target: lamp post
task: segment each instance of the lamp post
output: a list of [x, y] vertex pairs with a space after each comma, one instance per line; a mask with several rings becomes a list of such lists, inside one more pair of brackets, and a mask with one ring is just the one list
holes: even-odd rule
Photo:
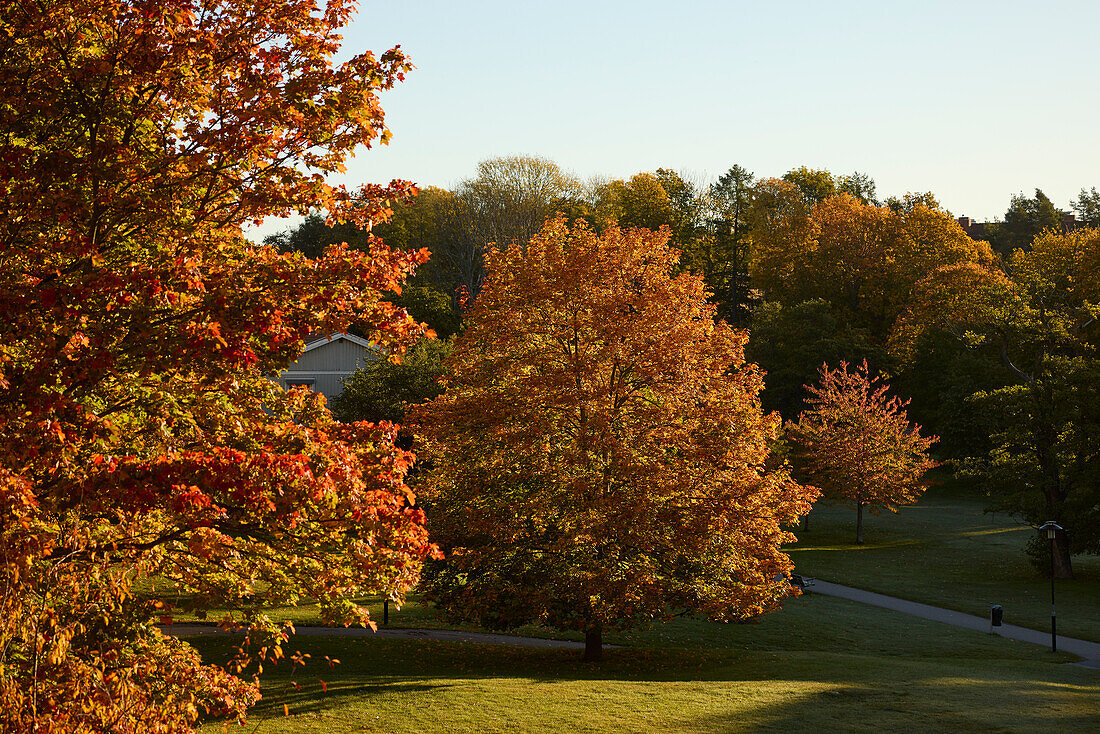
[[1056, 619], [1055, 610], [1054, 587], [1055, 565], [1054, 561], [1055, 545], [1055, 540], [1057, 532], [1064, 529], [1054, 521], [1048, 521], [1038, 529], [1045, 531], [1050, 542], [1051, 548], [1051, 640], [1052, 652], [1057, 652], [1056, 631]]

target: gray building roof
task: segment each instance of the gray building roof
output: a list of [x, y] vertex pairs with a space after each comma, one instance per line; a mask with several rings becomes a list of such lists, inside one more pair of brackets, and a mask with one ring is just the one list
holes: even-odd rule
[[343, 381], [356, 371], [382, 356], [380, 348], [363, 338], [344, 333], [336, 333], [310, 338], [300, 358], [279, 373], [278, 383], [285, 389], [297, 385], [305, 385], [314, 391], [324, 394], [330, 400], [343, 392]]

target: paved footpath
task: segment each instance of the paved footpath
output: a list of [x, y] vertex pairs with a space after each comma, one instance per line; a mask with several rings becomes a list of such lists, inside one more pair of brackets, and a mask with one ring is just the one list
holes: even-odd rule
[[[909, 601], [877, 593], [832, 583], [817, 579], [810, 591], [835, 596], [931, 620], [988, 633], [990, 629], [989, 617], [982, 617], [921, 603]], [[1100, 643], [1066, 637], [1059, 635], [1057, 639], [1057, 649], [1081, 656], [1084, 660], [1077, 665], [1100, 669]], [[995, 633], [1007, 638], [1039, 645], [1050, 646], [1051, 638], [1049, 631], [1044, 632], [1004, 623], [1000, 628], [993, 627]]]
[[[500, 644], [527, 647], [584, 649], [584, 643], [580, 642], [499, 634], [468, 632], [448, 630], [392, 628], [379, 627], [376, 632], [364, 627], [331, 627], [295, 626], [296, 635], [317, 636], [374, 637], [406, 639], [427, 639], [440, 641]], [[160, 626], [161, 631], [174, 636], [196, 636], [226, 634], [224, 630], [212, 625], [173, 624], [169, 626]], [[616, 647], [604, 644], [604, 648]]]
[[[299, 635], [324, 635], [357, 637], [370, 636], [404, 639], [425, 639], [453, 642], [465, 642], [512, 645], [525, 647], [582, 649], [585, 643], [579, 642], [496, 634], [443, 630], [380, 628], [375, 632], [365, 628], [343, 628], [298, 626], [295, 631]], [[811, 589], [812, 592], [834, 596], [964, 628], [989, 633], [990, 621], [986, 618], [824, 581], [817, 579]], [[1100, 643], [1059, 636], [1057, 649], [1081, 656], [1084, 660], [1076, 665], [1100, 670]], [[1008, 624], [998, 628], [993, 628], [997, 634], [1007, 638], [1043, 646], [1050, 646], [1050, 633]], [[178, 636], [223, 634], [223, 630], [211, 625], [176, 624], [160, 628], [167, 633]]]

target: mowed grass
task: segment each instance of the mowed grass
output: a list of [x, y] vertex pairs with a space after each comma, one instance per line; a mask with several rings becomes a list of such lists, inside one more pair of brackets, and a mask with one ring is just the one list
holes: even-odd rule
[[[310, 662], [293, 676], [302, 689], [290, 687], [286, 662], [264, 673], [264, 699], [249, 720], [276, 734], [307, 732], [616, 732], [827, 731], [1028, 732], [1055, 728], [1060, 732], [1092, 732], [1100, 721], [1100, 672], [1063, 664], [1072, 656], [1054, 655], [1040, 647], [941, 625], [838, 599], [811, 594], [752, 624], [720, 625], [698, 620], [682, 620], [611, 638], [625, 647], [607, 650], [603, 664], [584, 664], [579, 651], [370, 638], [298, 637], [290, 646], [311, 654]], [[193, 641], [213, 663], [227, 658], [231, 639], [205, 637]], [[342, 661], [331, 670], [322, 661], [325, 655]]]
[[[583, 664], [578, 651], [375, 638], [298, 637], [289, 646], [311, 654], [311, 662], [292, 677], [302, 688], [291, 688], [286, 662], [264, 673], [264, 699], [251, 715], [264, 731], [289, 734], [301, 732], [599, 732], [832, 731], [1025, 732], [1045, 730], [1092, 732], [1100, 729], [1100, 671], [1064, 664], [1074, 656], [812, 593], [749, 625], [722, 625], [691, 618], [608, 637], [607, 659], [599, 665]], [[981, 500], [934, 489], [916, 506], [866, 519], [864, 546], [854, 545], [854, 513], [847, 508], [823, 506], [814, 511], [810, 527], [789, 550], [801, 573], [985, 616], [992, 601], [1006, 606], [1006, 621], [1042, 629], [1049, 623], [1049, 580], [1034, 571], [1022, 553], [1030, 529], [983, 513]], [[1092, 558], [1075, 558], [1077, 580], [1057, 583], [1060, 633], [1100, 640], [1100, 565]], [[402, 610], [391, 609], [391, 626], [433, 628], [450, 627], [414, 594]], [[211, 663], [225, 660], [232, 643], [227, 637], [194, 640]], [[306, 624], [318, 621], [313, 607], [272, 609], [272, 616]], [[524, 635], [569, 637], [547, 629], [523, 628]], [[383, 614], [379, 600], [363, 599], [380, 623]], [[330, 671], [322, 661], [326, 655], [342, 662]]]
[[[1041, 630], [1050, 629], [1050, 579], [1034, 570], [1024, 553], [1024, 545], [1036, 531], [1002, 514], [984, 514], [984, 500], [944, 487], [932, 487], [917, 505], [901, 508], [897, 514], [864, 515], [864, 545], [855, 545], [855, 509], [821, 504], [811, 513], [808, 531], [796, 531], [800, 541], [786, 549], [800, 574], [987, 617], [992, 603], [1003, 605], [1005, 622]], [[1055, 580], [1055, 589], [1059, 634], [1100, 642], [1100, 556], [1074, 556], [1075, 580]]]
[[[1024, 553], [1024, 545], [1035, 531], [1002, 514], [984, 514], [984, 500], [943, 487], [932, 487], [917, 505], [902, 508], [898, 513], [865, 514], [864, 545], [855, 545], [855, 510], [844, 506], [819, 504], [812, 512], [808, 531], [796, 530], [800, 541], [786, 548], [800, 574], [986, 617], [992, 604], [1003, 605], [1005, 622], [1040, 630], [1050, 629], [1050, 579], [1034, 570]], [[1100, 556], [1074, 556], [1075, 580], [1055, 580], [1059, 634], [1100, 642]], [[475, 630], [439, 619], [414, 593], [400, 610], [390, 605], [391, 626]], [[273, 619], [289, 619], [297, 624], [319, 624], [317, 608], [306, 605], [268, 610]], [[378, 599], [364, 597], [356, 600], [370, 609], [373, 620], [382, 622], [382, 604]], [[570, 637], [535, 627], [518, 629], [520, 635]], [[194, 618], [181, 614], [181, 622]]]

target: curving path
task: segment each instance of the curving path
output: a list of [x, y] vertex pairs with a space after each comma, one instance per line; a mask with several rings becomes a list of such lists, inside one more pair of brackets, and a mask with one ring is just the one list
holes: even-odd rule
[[[329, 627], [295, 626], [296, 635], [313, 636], [373, 637], [404, 639], [422, 639], [451, 642], [461, 642], [509, 645], [527, 647], [584, 649], [584, 642], [527, 637], [500, 634], [469, 632], [449, 630], [393, 628], [379, 627], [376, 632], [363, 627]], [[213, 625], [182, 624], [160, 625], [162, 632], [179, 637], [230, 634]], [[611, 648], [616, 646], [604, 644], [604, 648]]]
[[[828, 582], [817, 579], [811, 587], [811, 591], [888, 609], [922, 618], [988, 633], [990, 629], [990, 619], [973, 615]], [[1059, 635], [1057, 639], [1057, 649], [1081, 656], [1084, 660], [1076, 665], [1100, 669], [1100, 643], [1082, 640]], [[1050, 631], [1044, 632], [1004, 623], [1000, 628], [991, 628], [1002, 637], [1049, 647], [1051, 640]]]
[[[365, 628], [342, 628], [298, 626], [295, 632], [300, 635], [323, 635], [357, 637], [374, 636], [386, 638], [435, 640], [439, 641], [513, 645], [525, 647], [584, 649], [584, 642], [558, 640], [498, 634], [428, 629], [380, 628], [375, 632]], [[817, 579], [811, 588], [812, 592], [838, 597], [964, 628], [989, 633], [991, 620], [986, 618], [833, 583]], [[1084, 660], [1073, 664], [1100, 670], [1100, 643], [1062, 636], [1058, 636], [1058, 649], [1081, 656]], [[1001, 628], [993, 628], [996, 634], [1015, 640], [1050, 647], [1050, 633], [1005, 623]], [[226, 634], [223, 630], [211, 625], [174, 624], [160, 627], [165, 633], [180, 636]]]

